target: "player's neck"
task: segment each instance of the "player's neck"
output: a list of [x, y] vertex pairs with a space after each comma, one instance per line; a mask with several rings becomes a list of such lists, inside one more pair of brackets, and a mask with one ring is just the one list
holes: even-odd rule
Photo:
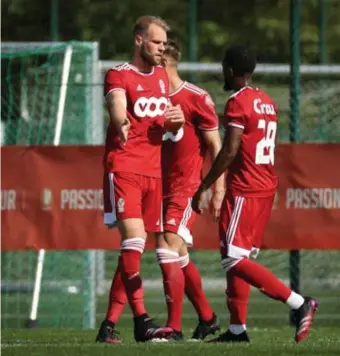
[[182, 86], [184, 81], [176, 74], [169, 76], [170, 88], [170, 93], [172, 93], [176, 91]]
[[134, 67], [135, 70], [144, 73], [148, 73], [152, 71], [153, 66], [148, 63], [140, 57], [137, 57], [135, 56], [130, 63], [131, 66]]

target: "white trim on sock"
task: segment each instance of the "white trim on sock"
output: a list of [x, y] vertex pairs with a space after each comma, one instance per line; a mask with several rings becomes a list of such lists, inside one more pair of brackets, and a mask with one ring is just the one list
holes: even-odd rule
[[291, 309], [295, 310], [299, 308], [303, 305], [304, 301], [304, 298], [300, 295], [292, 291], [286, 302], [286, 303]]
[[237, 335], [241, 334], [242, 333], [247, 329], [245, 324], [232, 324], [229, 326], [229, 330], [232, 334]]
[[156, 251], [157, 260], [159, 264], [170, 263], [179, 262], [179, 255], [177, 252], [170, 250], [162, 248], [157, 248]]
[[186, 267], [189, 263], [190, 259], [189, 258], [189, 254], [185, 254], [187, 255], [181, 256], [179, 258], [179, 262], [182, 269]]
[[139, 252], [142, 254], [143, 254], [145, 246], [145, 241], [143, 238], [137, 237], [135, 238], [130, 238], [122, 241], [121, 244], [120, 250], [134, 250]]

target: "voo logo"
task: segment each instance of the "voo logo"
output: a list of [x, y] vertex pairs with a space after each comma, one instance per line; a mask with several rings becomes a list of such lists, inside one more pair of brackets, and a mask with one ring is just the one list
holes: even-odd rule
[[154, 118], [154, 117], [163, 115], [166, 109], [168, 101], [168, 99], [164, 97], [158, 98], [152, 97], [148, 98], [144, 97], [141, 97], [135, 102], [134, 107], [134, 111], [135, 115], [141, 118], [148, 117]]

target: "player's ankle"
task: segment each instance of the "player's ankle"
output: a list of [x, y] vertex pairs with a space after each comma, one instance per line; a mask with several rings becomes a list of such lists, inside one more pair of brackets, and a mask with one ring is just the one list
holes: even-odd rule
[[300, 308], [303, 304], [304, 303], [304, 299], [301, 295], [296, 293], [293, 291], [292, 291], [286, 302], [286, 303], [291, 309], [296, 310]]
[[247, 324], [231, 324], [228, 329], [231, 333], [235, 335], [239, 335], [246, 331], [247, 330], [246, 325]]

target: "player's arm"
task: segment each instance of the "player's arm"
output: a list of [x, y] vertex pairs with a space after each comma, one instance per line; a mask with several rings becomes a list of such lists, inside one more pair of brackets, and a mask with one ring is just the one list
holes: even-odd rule
[[126, 85], [126, 79], [121, 71], [112, 69], [106, 73], [104, 85], [104, 93], [110, 118], [111, 123], [115, 126], [122, 141], [124, 145], [127, 139], [128, 133], [130, 127], [130, 123], [127, 117], [127, 110]]
[[[209, 205], [210, 211], [215, 220], [219, 220], [221, 206], [224, 198], [225, 192], [225, 183], [224, 174], [222, 174], [216, 181], [213, 188], [213, 192], [211, 200]], [[213, 130], [202, 130], [202, 136], [208, 150], [211, 162], [214, 162], [218, 155], [221, 149], [222, 143], [221, 145], [221, 140], [219, 132], [216, 128]]]
[[237, 154], [240, 147], [243, 129], [238, 127], [232, 126], [228, 126], [224, 139], [222, 147], [212, 165], [211, 169], [203, 180], [199, 189], [202, 190], [207, 190], [229, 167], [233, 161]]
[[110, 92], [106, 97], [106, 101], [109, 113], [110, 119], [116, 128], [123, 143], [125, 144], [127, 140], [128, 132], [130, 126], [130, 122], [127, 117], [127, 103], [126, 94], [124, 90], [114, 90]]
[[198, 190], [193, 198], [192, 206], [194, 211], [201, 213], [202, 211], [200, 205], [204, 199], [204, 195], [206, 191], [229, 167], [238, 153], [241, 143], [242, 135], [246, 124], [246, 120], [241, 106], [233, 99], [226, 104], [225, 117], [226, 131], [222, 147], [215, 160], [214, 161], [210, 170], [203, 180]]
[[[212, 162], [214, 162], [218, 155], [221, 149], [222, 145], [220, 135], [218, 130], [217, 129], [215, 130], [202, 130], [202, 136], [205, 143], [207, 147], [211, 161]], [[221, 177], [216, 180], [214, 187], [214, 191], [225, 191], [224, 176], [222, 175]]]

